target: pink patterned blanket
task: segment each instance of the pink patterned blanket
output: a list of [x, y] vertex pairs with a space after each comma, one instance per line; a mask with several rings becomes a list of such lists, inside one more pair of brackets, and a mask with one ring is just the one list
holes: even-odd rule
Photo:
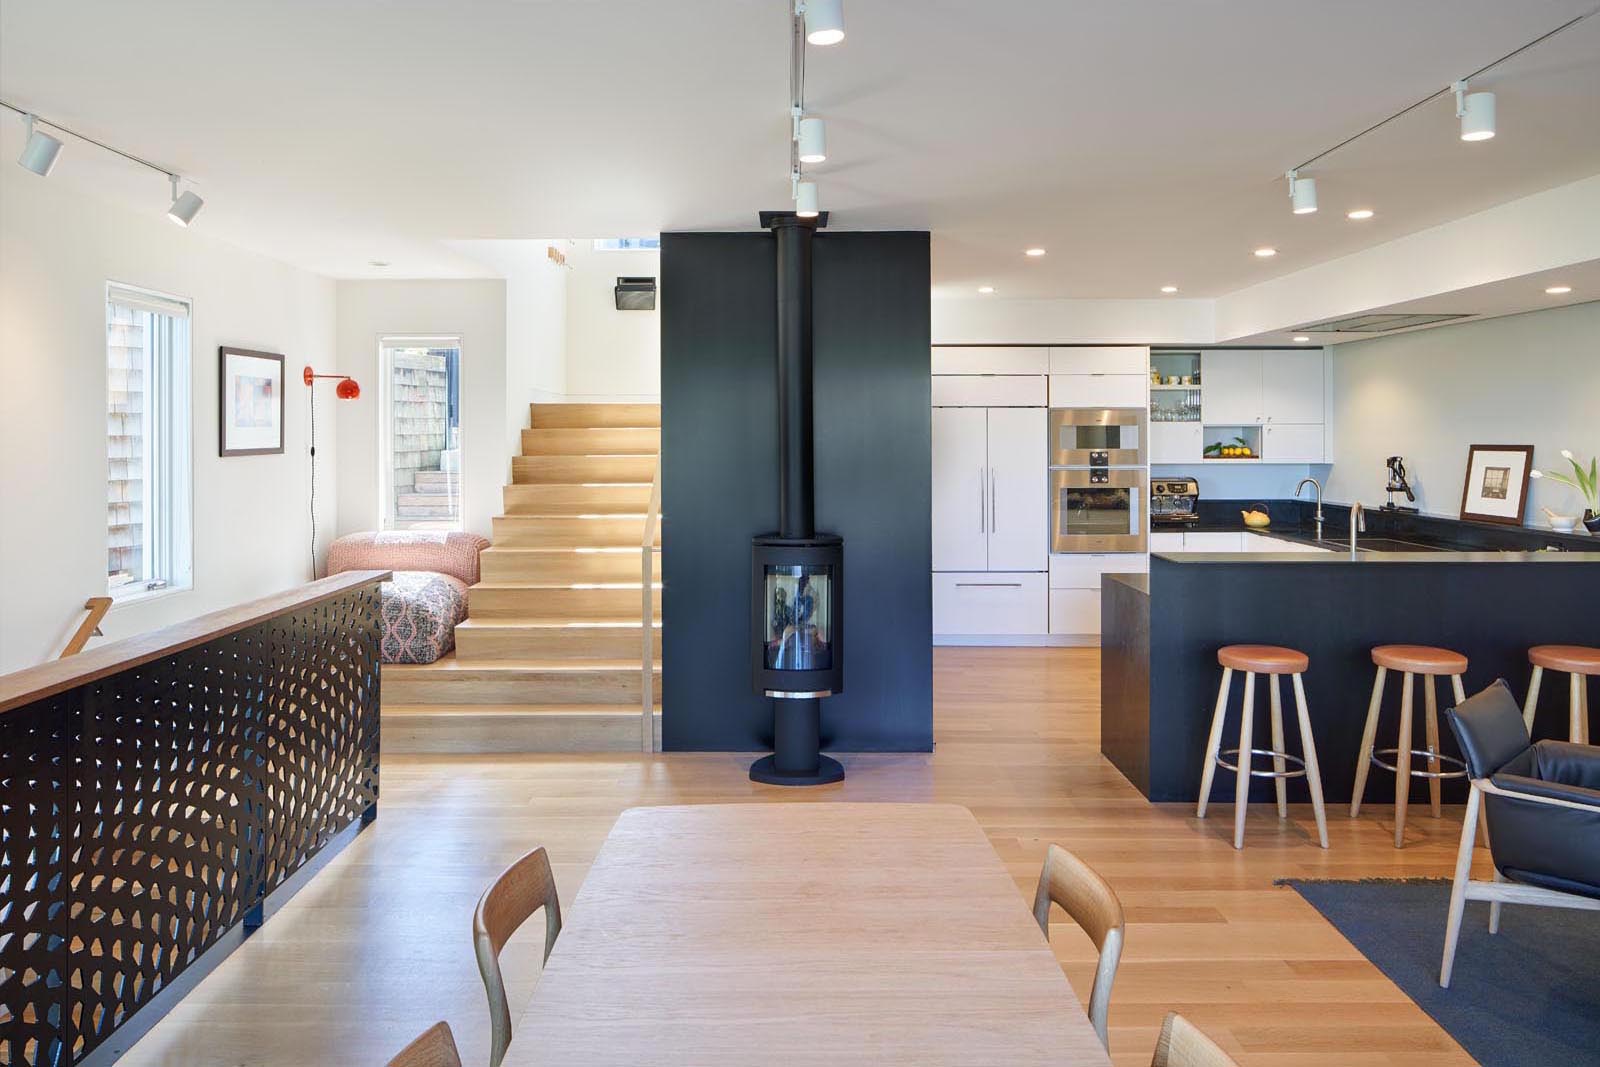
[[479, 581], [478, 553], [491, 542], [479, 535], [460, 532], [394, 531], [357, 533], [338, 538], [329, 548], [328, 573], [367, 569], [392, 570], [393, 578], [381, 585], [382, 662], [389, 663], [431, 663], [454, 649], [454, 627], [467, 617], [467, 587]]

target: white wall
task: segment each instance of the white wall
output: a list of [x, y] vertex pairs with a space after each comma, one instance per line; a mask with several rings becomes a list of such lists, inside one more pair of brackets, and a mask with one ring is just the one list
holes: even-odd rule
[[382, 335], [452, 335], [461, 337], [461, 414], [464, 527], [488, 536], [492, 517], [501, 513], [501, 489], [508, 480], [511, 452], [507, 451], [509, 411], [507, 392], [507, 283], [502, 280], [447, 280], [439, 281], [344, 281], [337, 283], [337, 335], [339, 372], [353, 376], [363, 388], [361, 398], [339, 405], [339, 533], [376, 529], [380, 521], [378, 345]]
[[[1326, 484], [1330, 467], [1325, 464], [1257, 464], [1241, 463], [1234, 465], [1212, 463], [1185, 465], [1152, 465], [1152, 478], [1171, 477], [1192, 477], [1198, 481], [1202, 499], [1224, 499], [1258, 501], [1292, 499], [1299, 482], [1308, 475]], [[1315, 499], [1309, 488], [1303, 498], [1308, 502]]]
[[[126, 636], [296, 585], [310, 578], [306, 396], [295, 377], [304, 363], [331, 370], [335, 319], [333, 281], [207, 238], [203, 218], [187, 231], [166, 222], [158, 194], [145, 214], [96, 199], [57, 176], [42, 180], [5, 160], [0, 167], [0, 422], [4, 432], [0, 471], [0, 672], [26, 667], [55, 654], [78, 619], [84, 599], [106, 592], [106, 362], [105, 283], [112, 279], [192, 299], [194, 587], [115, 607], [103, 626], [108, 637]], [[289, 378], [283, 455], [223, 458], [218, 456], [218, 347], [223, 344], [285, 354]], [[319, 409], [319, 539], [324, 547], [334, 525], [336, 482], [335, 412]]]
[[656, 311], [617, 311], [614, 300], [614, 288], [618, 276], [652, 276], [660, 280], [660, 253], [653, 251], [596, 252], [588, 240], [580, 240], [564, 245], [569, 267], [566, 288], [566, 394], [574, 402], [618, 400], [658, 401], [660, 391], [660, 343], [659, 326], [660, 290]]
[[1176, 299], [1074, 300], [1045, 300], [935, 297], [931, 303], [931, 328], [933, 344], [1200, 344], [1211, 343], [1215, 334], [1213, 302], [1209, 300]]
[[[1563, 447], [1588, 458], [1600, 448], [1600, 301], [1341, 345], [1333, 348], [1335, 466], [1327, 488], [1328, 499], [1376, 505], [1384, 502], [1385, 457], [1402, 454], [1423, 511], [1453, 517], [1458, 514], [1469, 444], [1532, 444], [1537, 467], [1561, 469]], [[1559, 485], [1534, 481], [1525, 518], [1530, 525], [1544, 525], [1543, 504], [1561, 513], [1582, 513], [1576, 492]]]

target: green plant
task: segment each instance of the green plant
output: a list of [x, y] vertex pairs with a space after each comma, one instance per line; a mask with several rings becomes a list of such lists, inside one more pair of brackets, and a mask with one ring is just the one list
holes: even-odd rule
[[1597, 466], [1597, 459], [1591, 458], [1587, 471], [1570, 450], [1563, 449], [1561, 454], [1571, 465], [1573, 473], [1570, 477], [1565, 474], [1554, 471], [1532, 470], [1529, 476], [1540, 479], [1550, 479], [1578, 490], [1583, 497], [1587, 513], [1600, 513], [1600, 492], [1596, 492], [1600, 485], [1600, 466]]

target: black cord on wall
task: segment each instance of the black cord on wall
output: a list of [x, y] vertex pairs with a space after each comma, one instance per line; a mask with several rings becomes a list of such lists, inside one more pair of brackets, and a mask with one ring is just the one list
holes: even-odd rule
[[316, 451], [315, 440], [316, 432], [315, 409], [315, 387], [308, 390], [310, 397], [310, 542], [309, 548], [312, 574], [314, 580], [318, 577], [316, 551], [316, 490], [315, 486], [316, 470]]

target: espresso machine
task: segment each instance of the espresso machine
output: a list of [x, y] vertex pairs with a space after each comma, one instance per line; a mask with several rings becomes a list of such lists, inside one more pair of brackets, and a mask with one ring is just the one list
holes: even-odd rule
[[1419, 508], [1396, 505], [1395, 498], [1396, 493], [1403, 493], [1409, 503], [1415, 504], [1416, 497], [1408, 482], [1405, 465], [1401, 456], [1387, 457], [1388, 481], [1386, 488], [1388, 499], [1382, 510], [1405, 512], [1417, 512]]

